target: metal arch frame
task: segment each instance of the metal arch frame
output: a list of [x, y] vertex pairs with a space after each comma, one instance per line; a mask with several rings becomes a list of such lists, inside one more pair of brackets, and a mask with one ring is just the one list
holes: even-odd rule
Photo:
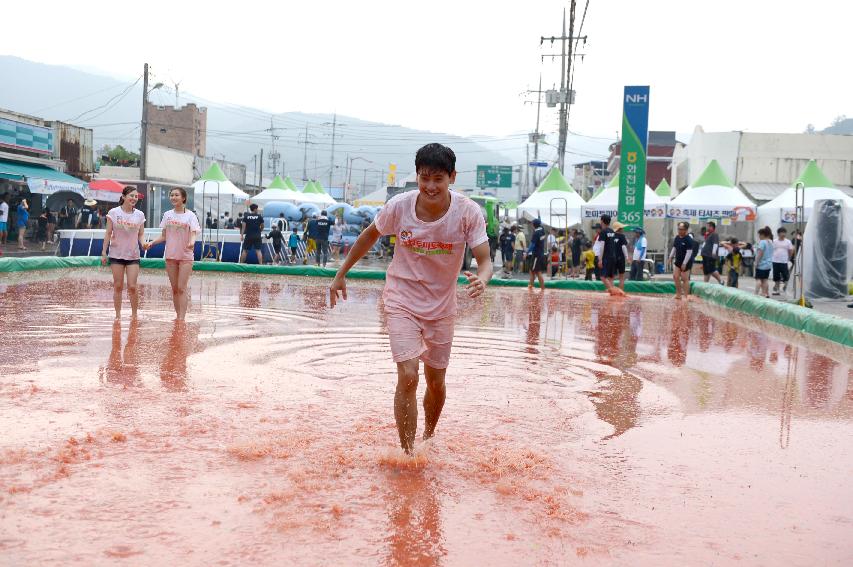
[[805, 187], [803, 182], [798, 181], [795, 185], [795, 217], [798, 234], [801, 239], [801, 243], [797, 252], [794, 258], [794, 267], [795, 271], [794, 280], [794, 295], [797, 296], [797, 303], [801, 306], [806, 306], [804, 290], [804, 260], [803, 243], [805, 219]]

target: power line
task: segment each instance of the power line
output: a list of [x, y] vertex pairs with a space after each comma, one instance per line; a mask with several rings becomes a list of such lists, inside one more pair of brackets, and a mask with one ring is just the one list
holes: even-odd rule
[[111, 98], [104, 104], [84, 112], [76, 117], [75, 117], [64, 122], [72, 123], [80, 119], [86, 115], [101, 109], [107, 107], [104, 111], [83, 121], [84, 122], [91, 120], [101, 115], [111, 108], [112, 108], [111, 103], [115, 102], [113, 106], [122, 100], [139, 81], [143, 77], [139, 76], [133, 83], [128, 86], [120, 93]]

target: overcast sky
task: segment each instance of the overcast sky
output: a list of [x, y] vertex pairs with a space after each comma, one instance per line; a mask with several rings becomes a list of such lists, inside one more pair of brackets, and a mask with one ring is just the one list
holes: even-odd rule
[[[500, 136], [533, 129], [535, 119], [534, 95], [520, 95], [536, 85], [541, 70], [545, 87], [559, 82], [559, 60], [540, 62], [540, 54], [559, 53], [559, 44], [540, 46], [540, 35], [559, 35], [564, 1], [495, 2], [486, 0], [261, 2], [191, 3], [151, 1], [142, 4], [106, 2], [15, 2], [4, 4], [4, 53], [41, 62], [102, 69], [112, 75], [134, 79], [148, 61], [159, 81], [181, 83], [181, 89], [217, 101], [256, 107], [271, 111], [329, 112], [438, 132]], [[589, 36], [575, 79], [577, 102], [571, 113], [570, 130], [590, 136], [614, 137], [621, 121], [621, 89], [626, 84], [651, 84], [650, 129], [690, 132], [699, 123], [708, 131], [737, 130], [799, 132], [810, 122], [822, 129], [838, 114], [853, 115], [853, 75], [850, 71], [850, 23], [853, 19], [853, 3], [827, 0], [719, 0], [712, 2], [676, 0], [590, 0], [582, 33]], [[542, 130], [557, 131], [557, 115], [543, 106]], [[577, 27], [587, 2], [578, 0]]]

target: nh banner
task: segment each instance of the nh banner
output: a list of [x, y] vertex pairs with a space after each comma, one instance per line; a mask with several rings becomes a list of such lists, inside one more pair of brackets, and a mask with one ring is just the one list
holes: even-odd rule
[[620, 157], [618, 212], [618, 220], [629, 227], [643, 227], [648, 135], [649, 86], [625, 86], [624, 91], [623, 102], [622, 139]]

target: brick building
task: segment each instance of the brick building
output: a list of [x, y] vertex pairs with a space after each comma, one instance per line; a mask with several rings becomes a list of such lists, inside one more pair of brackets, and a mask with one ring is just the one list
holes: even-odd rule
[[[671, 171], [673, 156], [676, 146], [685, 147], [683, 143], [676, 141], [675, 132], [669, 131], [650, 131], [648, 140], [647, 159], [646, 184], [653, 188], [657, 187], [661, 180], [666, 179], [668, 183], [672, 184]], [[619, 171], [620, 162], [621, 141], [611, 144], [607, 168], [610, 179]]]
[[178, 109], [172, 106], [161, 106], [148, 103], [148, 143], [187, 152], [202, 157], [206, 155], [206, 129], [207, 117], [206, 108], [189, 103]]

